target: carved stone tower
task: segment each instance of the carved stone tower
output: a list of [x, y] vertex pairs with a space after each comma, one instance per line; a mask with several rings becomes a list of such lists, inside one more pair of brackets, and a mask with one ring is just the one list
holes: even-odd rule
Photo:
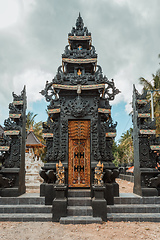
[[115, 95], [119, 93], [114, 84], [114, 80], [108, 80], [106, 76], [103, 76], [101, 67], [97, 63], [97, 56], [95, 48], [92, 44], [91, 34], [85, 26], [84, 28], [83, 20], [80, 13], [75, 26], [68, 35], [68, 39], [69, 45], [65, 46], [65, 50], [62, 56], [62, 66], [59, 67], [57, 74], [51, 82], [46, 82], [45, 89], [40, 92], [45, 96], [47, 102], [49, 102], [48, 109], [48, 122], [43, 124], [43, 134], [46, 141], [47, 151], [46, 158], [46, 162], [40, 174], [44, 178], [44, 183], [41, 189], [41, 195], [44, 195], [44, 186], [48, 184], [56, 181], [55, 173], [56, 169], [56, 163], [61, 161], [65, 170], [65, 184], [69, 187], [74, 187], [89, 188], [94, 182], [94, 170], [100, 160], [103, 164], [105, 173], [107, 169], [111, 171], [116, 168], [113, 163], [112, 146], [113, 139], [116, 135], [116, 127], [117, 123], [114, 125], [111, 117], [111, 108], [109, 101], [114, 99]]

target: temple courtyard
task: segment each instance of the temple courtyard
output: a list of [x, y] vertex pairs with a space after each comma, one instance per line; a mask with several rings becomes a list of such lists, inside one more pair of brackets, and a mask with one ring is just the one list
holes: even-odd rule
[[[40, 239], [46, 239], [59, 240], [63, 239], [70, 240], [70, 239], [75, 240], [89, 240], [113, 239], [117, 240], [121, 239], [125, 240], [126, 239], [160, 239], [160, 223], [150, 222], [113, 222], [109, 221], [101, 224], [92, 224], [84, 225], [80, 224], [76, 225], [64, 225], [59, 223], [51, 222], [0, 222], [0, 239], [4, 239], [8, 240], [13, 239], [22, 240], [35, 239], [33, 240]], [[120, 187], [120, 193], [132, 193], [133, 183], [124, 180], [118, 179], [117, 181]], [[33, 192], [37, 193], [40, 191], [37, 189], [33, 190], [29, 189], [26, 191], [29, 193], [33, 193]]]

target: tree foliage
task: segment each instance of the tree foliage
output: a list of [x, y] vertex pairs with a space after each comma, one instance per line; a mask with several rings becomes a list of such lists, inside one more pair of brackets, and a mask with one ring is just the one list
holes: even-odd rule
[[132, 135], [133, 129], [131, 128], [124, 133], [123, 133], [119, 141], [119, 143], [114, 142], [113, 147], [113, 153], [115, 158], [114, 163], [117, 167], [119, 165], [117, 164], [122, 164], [126, 163], [127, 164], [132, 164], [133, 162], [133, 144]]

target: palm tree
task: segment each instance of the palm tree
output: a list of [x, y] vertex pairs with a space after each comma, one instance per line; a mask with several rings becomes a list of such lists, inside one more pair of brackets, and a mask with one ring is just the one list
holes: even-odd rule
[[35, 122], [34, 118], [38, 115], [37, 114], [33, 114], [35, 113], [29, 111], [26, 117], [26, 130], [29, 131], [31, 127], [33, 127], [35, 123]]
[[34, 133], [39, 140], [40, 140], [43, 144], [44, 140], [42, 136], [42, 121], [36, 123], [35, 120], [35, 116], [36, 118], [37, 114], [33, 114], [35, 113], [29, 111], [26, 118], [26, 129], [28, 133], [31, 128], [34, 132]]
[[119, 147], [123, 150], [122, 162], [131, 163], [133, 162], [133, 144], [132, 135], [133, 129], [131, 128], [124, 133], [122, 135], [119, 141], [120, 145], [119, 143]]
[[[144, 89], [153, 91], [154, 108], [154, 112], [156, 120], [157, 133], [160, 134], [160, 68], [156, 73], [156, 75], [152, 74], [152, 78], [153, 77], [151, 81], [149, 81], [142, 77], [140, 78], [140, 82], [144, 87]], [[149, 99], [151, 98], [150, 93], [148, 93], [148, 97]]]

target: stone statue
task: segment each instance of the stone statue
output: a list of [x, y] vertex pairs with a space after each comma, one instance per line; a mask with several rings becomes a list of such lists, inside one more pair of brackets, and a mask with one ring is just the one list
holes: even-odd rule
[[58, 162], [56, 165], [56, 175], [57, 179], [56, 183], [62, 185], [64, 185], [65, 181], [65, 172], [63, 164], [62, 164], [60, 160], [58, 165]]
[[103, 179], [102, 181], [103, 175], [103, 163], [101, 164], [100, 160], [97, 165], [97, 167], [95, 167], [94, 182], [94, 184], [98, 185], [102, 185], [103, 183]]

